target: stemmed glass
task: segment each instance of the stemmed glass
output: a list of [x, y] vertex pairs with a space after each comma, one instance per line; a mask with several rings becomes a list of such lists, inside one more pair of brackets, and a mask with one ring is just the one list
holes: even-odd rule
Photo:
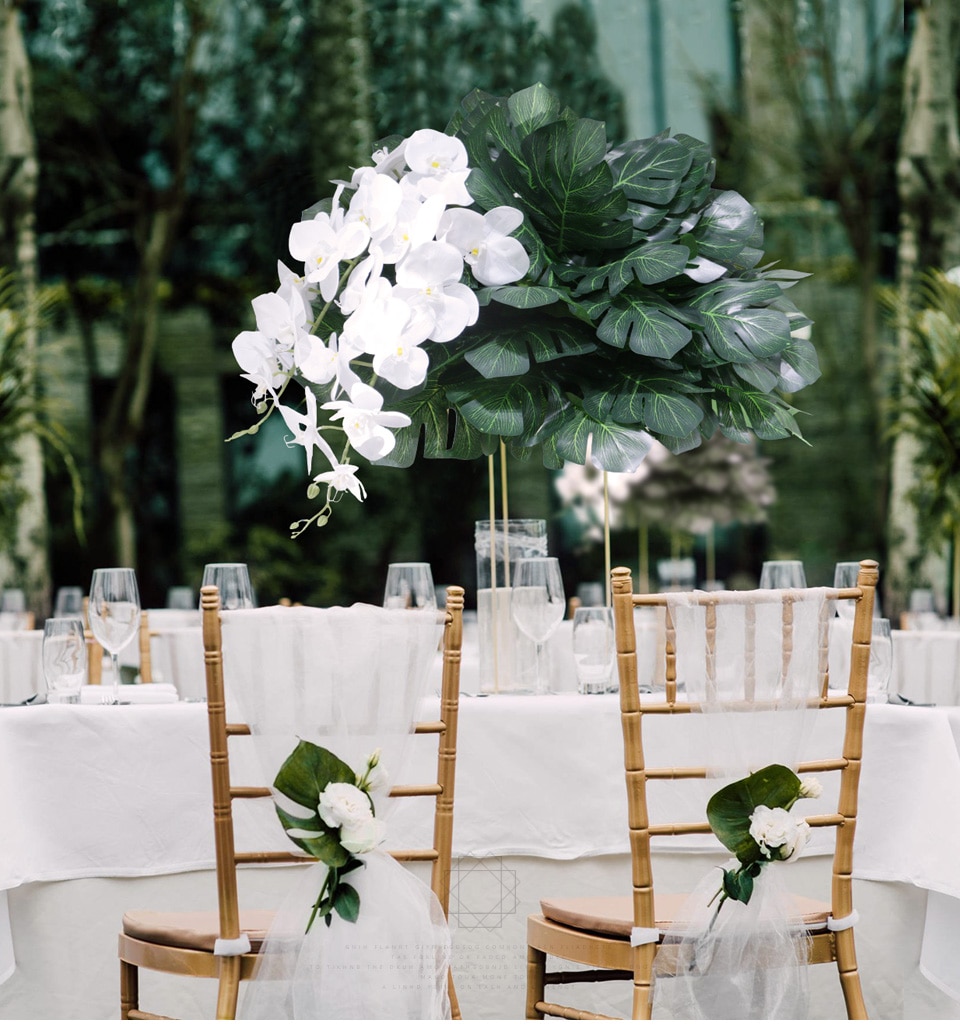
[[92, 633], [97, 641], [111, 657], [114, 675], [113, 692], [103, 692], [103, 704], [118, 704], [120, 700], [120, 653], [134, 638], [138, 632], [141, 609], [136, 574], [132, 568], [108, 568], [94, 570], [91, 585], [88, 616]]
[[385, 587], [383, 607], [393, 609], [420, 609], [438, 607], [430, 563], [418, 562], [416, 563], [393, 563], [389, 565]]
[[881, 618], [873, 621], [868, 672], [867, 703], [886, 703], [889, 698], [888, 692], [892, 669], [892, 637], [889, 619]]
[[58, 703], [77, 703], [80, 698], [80, 692], [87, 675], [87, 648], [82, 620], [78, 617], [52, 617], [45, 620], [42, 643], [42, 664], [44, 676], [48, 687], [48, 701]]
[[778, 589], [805, 588], [807, 584], [803, 563], [799, 561], [765, 561], [762, 566], [759, 589]]
[[254, 608], [253, 591], [248, 568], [245, 563], [219, 563], [205, 565], [201, 586], [218, 586], [221, 610], [228, 610]]
[[553, 557], [520, 558], [516, 564], [511, 595], [511, 613], [516, 626], [536, 644], [536, 694], [547, 692], [542, 670], [542, 657], [543, 645], [554, 629], [562, 620], [565, 609], [565, 599], [558, 558]]

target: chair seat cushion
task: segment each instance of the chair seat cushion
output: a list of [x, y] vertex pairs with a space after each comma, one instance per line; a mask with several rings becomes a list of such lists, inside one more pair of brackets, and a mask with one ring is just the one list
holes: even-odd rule
[[[122, 924], [124, 934], [135, 939], [160, 945], [212, 953], [219, 934], [219, 917], [217, 911], [203, 912], [158, 912], [147, 910], [132, 910], [124, 913]], [[246, 933], [250, 941], [253, 954], [259, 952], [275, 913], [271, 910], [240, 910], [241, 933]]]
[[[576, 929], [613, 938], [630, 939], [633, 924], [633, 898], [628, 895], [617, 897], [544, 898], [540, 900], [542, 914], [549, 920]], [[806, 928], [811, 932], [826, 929], [827, 919], [830, 914], [830, 906], [822, 902], [796, 895], [790, 895], [794, 906]], [[689, 895], [677, 894], [673, 895], [657, 895], [655, 899], [656, 928], [663, 932], [674, 925]]]

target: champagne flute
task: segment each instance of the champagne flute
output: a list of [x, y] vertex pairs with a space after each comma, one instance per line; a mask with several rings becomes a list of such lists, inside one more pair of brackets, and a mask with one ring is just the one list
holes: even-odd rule
[[113, 691], [103, 691], [103, 704], [118, 704], [120, 700], [120, 652], [134, 639], [139, 629], [141, 608], [135, 571], [130, 568], [107, 568], [94, 570], [91, 586], [88, 616], [92, 633], [97, 641], [111, 657], [114, 676]]
[[536, 694], [546, 693], [542, 670], [542, 655], [544, 643], [562, 619], [565, 611], [565, 599], [558, 558], [553, 557], [520, 558], [515, 566], [513, 586], [511, 593], [511, 614], [516, 626], [536, 644]]
[[87, 677], [87, 648], [82, 619], [78, 617], [53, 617], [46, 620], [43, 628], [42, 649], [42, 664], [44, 676], [48, 687], [48, 701], [56, 703], [79, 703], [81, 689]]

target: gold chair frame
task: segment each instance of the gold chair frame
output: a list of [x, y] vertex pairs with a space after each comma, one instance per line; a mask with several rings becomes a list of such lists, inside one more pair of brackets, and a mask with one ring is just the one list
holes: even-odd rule
[[[255, 948], [259, 946], [271, 914], [256, 911], [245, 920], [238, 901], [237, 867], [242, 864], [314, 861], [309, 856], [280, 852], [237, 852], [235, 848], [232, 805], [235, 800], [271, 797], [269, 786], [233, 786], [230, 781], [228, 739], [232, 736], [249, 736], [250, 726], [226, 723], [221, 638], [220, 603], [217, 587], [202, 587], [201, 592], [213, 798], [218, 911], [199, 915], [215, 937], [232, 941], [247, 931]], [[447, 587], [444, 633], [440, 719], [416, 724], [413, 733], [436, 735], [438, 744], [436, 783], [397, 785], [390, 790], [393, 797], [433, 797], [435, 805], [432, 848], [389, 852], [400, 862], [428, 862], [432, 865], [431, 886], [447, 916], [449, 904], [464, 589], [458, 586]], [[144, 915], [159, 915], [138, 913], [136, 935], [120, 932], [121, 1019], [168, 1019], [139, 1008], [139, 968], [218, 981], [216, 1019], [235, 1019], [240, 982], [252, 978], [260, 958], [255, 952], [232, 956], [215, 956], [212, 951], [160, 942], [168, 938], [171, 927], [162, 921], [144, 931]], [[451, 970], [448, 983], [452, 1017], [461, 1018]], [[131, 928], [125, 915], [125, 932]]]
[[[632, 1019], [652, 1018], [652, 968], [672, 916], [682, 899], [677, 896], [655, 896], [650, 841], [655, 836], [712, 833], [708, 823], [650, 825], [647, 808], [646, 785], [652, 779], [705, 778], [706, 768], [646, 768], [643, 747], [644, 718], [650, 716], [683, 714], [699, 710], [699, 705], [677, 701], [677, 660], [675, 640], [668, 614], [665, 647], [666, 699], [642, 703], [639, 692], [634, 608], [668, 606], [669, 594], [633, 594], [630, 570], [616, 567], [612, 574], [612, 582], [628, 807], [633, 890], [630, 898], [616, 899], [617, 937], [582, 928], [610, 916], [612, 899], [574, 899], [543, 902], [541, 907], [552, 915], [529, 915], [526, 1019], [541, 1019], [547, 1015], [571, 1019], [612, 1018], [544, 1000], [546, 985], [619, 980], [633, 980]], [[806, 819], [811, 826], [835, 826], [836, 832], [830, 901], [808, 911], [811, 924], [829, 917], [840, 923], [852, 914], [852, 865], [873, 612], [878, 563], [865, 559], [860, 565], [857, 587], [827, 590], [827, 598], [855, 600], [850, 671], [846, 695], [828, 695], [828, 679], [825, 675], [816, 708], [846, 710], [842, 757], [805, 762], [798, 767], [799, 774], [832, 771], [841, 773], [837, 812]], [[867, 1019], [857, 964], [853, 926], [837, 930], [811, 929], [808, 939], [809, 963], [836, 963], [848, 1018]], [[737, 592], [700, 593], [699, 602], [707, 607], [707, 637], [711, 632], [711, 605], [737, 601]], [[660, 940], [631, 947], [628, 927], [657, 927]], [[593, 967], [584, 971], [547, 973], [547, 955]], [[784, 619], [789, 618], [791, 597], [799, 599], [805, 591], [783, 591]]]

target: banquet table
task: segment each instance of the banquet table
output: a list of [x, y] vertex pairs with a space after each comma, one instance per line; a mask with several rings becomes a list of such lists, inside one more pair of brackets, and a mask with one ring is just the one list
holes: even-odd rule
[[[112, 1018], [118, 1012], [116, 936], [125, 908], [213, 906], [215, 897], [206, 715], [202, 703], [18, 707], [0, 711], [0, 824], [7, 829], [0, 857], [0, 890], [5, 891], [16, 967], [0, 987], [0, 1018]], [[617, 697], [569, 695], [463, 697], [461, 707], [451, 908], [455, 972], [465, 1018], [519, 1018], [523, 1010], [525, 918], [543, 894], [623, 893], [630, 885]], [[873, 1016], [958, 1017], [960, 1006], [927, 978], [949, 988], [960, 907], [960, 755], [960, 709], [899, 707], [871, 706], [868, 712], [855, 860], [855, 900], [862, 917], [857, 941], [868, 1007]], [[161, 1010], [199, 1018], [212, 1013], [211, 984], [145, 974], [144, 997]], [[665, 890], [683, 888], [718, 861], [716, 854], [667, 848], [656, 857]], [[292, 870], [251, 869], [242, 872], [241, 897], [250, 907], [271, 904]], [[237, 827], [244, 847], [275, 841], [278, 829], [268, 803]], [[817, 849], [790, 868], [800, 890], [822, 892], [830, 866]], [[834, 971], [823, 968], [825, 988], [814, 992], [814, 1017], [828, 1019], [844, 1015]], [[421, 842], [429, 818], [424, 812], [391, 826], [390, 846]], [[431, 759], [413, 754], [401, 778], [422, 776]], [[437, 699], [431, 695], [422, 702], [423, 717], [436, 715]], [[623, 985], [603, 985], [616, 996]]]
[[891, 695], [901, 694], [915, 703], [958, 706], [960, 702], [960, 630], [955, 629], [892, 630], [893, 666], [890, 685]]

